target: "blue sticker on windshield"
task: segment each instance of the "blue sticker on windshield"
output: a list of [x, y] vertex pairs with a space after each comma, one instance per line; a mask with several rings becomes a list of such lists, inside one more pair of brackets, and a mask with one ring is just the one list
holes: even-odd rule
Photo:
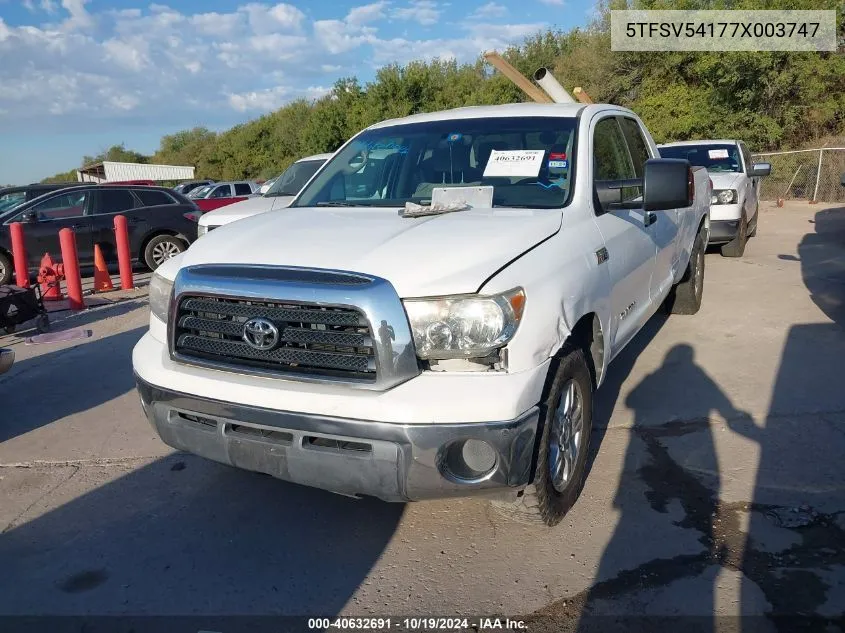
[[563, 178], [559, 178], [552, 181], [547, 184], [541, 182], [533, 183], [543, 188], [548, 190], [553, 188], [564, 189], [566, 188], [566, 180]]
[[464, 136], [460, 133], [450, 133], [447, 138], [448, 142], [455, 142], [460, 141], [463, 137]]
[[398, 144], [392, 141], [388, 142], [364, 141], [356, 141], [355, 146], [357, 148], [364, 149], [369, 152], [377, 150], [383, 150], [394, 151], [400, 154], [406, 154], [410, 151], [408, 146]]
[[568, 160], [548, 160], [548, 167], [551, 169], [564, 169], [568, 167]]

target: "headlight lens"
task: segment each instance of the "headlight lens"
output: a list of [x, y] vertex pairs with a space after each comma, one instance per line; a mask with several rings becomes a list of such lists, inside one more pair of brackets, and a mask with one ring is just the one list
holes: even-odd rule
[[422, 359], [475, 358], [487, 356], [496, 349], [508, 343], [515, 333], [522, 317], [525, 300], [525, 294], [521, 287], [498, 295], [486, 296], [461, 296], [424, 299], [410, 299], [403, 302], [411, 325], [417, 356]]
[[151, 313], [163, 322], [167, 322], [169, 306], [173, 285], [173, 281], [167, 279], [157, 273], [153, 273], [150, 283], [148, 296]]
[[711, 198], [711, 204], [717, 205], [720, 204], [731, 204], [736, 202], [737, 198], [737, 194], [736, 190], [729, 189], [727, 190], [713, 190]]

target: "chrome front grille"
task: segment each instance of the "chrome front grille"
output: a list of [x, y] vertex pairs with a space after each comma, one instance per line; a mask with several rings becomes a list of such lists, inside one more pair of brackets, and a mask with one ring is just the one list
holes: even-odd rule
[[[174, 350], [179, 356], [216, 362], [233, 367], [243, 367], [281, 373], [345, 378], [368, 381], [376, 381], [376, 351], [366, 316], [354, 309], [272, 301], [259, 301], [215, 297], [189, 296], [181, 299], [177, 308], [174, 336]], [[257, 349], [244, 339], [244, 325], [257, 316], [271, 321], [278, 331], [278, 343], [271, 349]]]
[[171, 358], [177, 362], [216, 370], [258, 375], [262, 377], [339, 384], [367, 390], [385, 391], [420, 374], [409, 324], [401, 300], [392, 285], [386, 279], [349, 271], [249, 264], [201, 264], [181, 268], [176, 275], [168, 320], [168, 346]]

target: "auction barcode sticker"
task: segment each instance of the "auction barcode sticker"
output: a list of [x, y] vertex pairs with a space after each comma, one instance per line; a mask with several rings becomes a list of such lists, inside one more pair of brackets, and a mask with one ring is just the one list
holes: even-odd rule
[[492, 150], [483, 173], [483, 177], [537, 177], [539, 173], [546, 150]]
[[836, 10], [611, 10], [611, 51], [837, 51]]

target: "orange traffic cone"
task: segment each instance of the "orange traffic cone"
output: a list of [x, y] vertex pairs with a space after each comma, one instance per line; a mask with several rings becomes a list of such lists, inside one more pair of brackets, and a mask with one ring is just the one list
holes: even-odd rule
[[94, 261], [95, 265], [94, 286], [94, 291], [98, 292], [102, 291], [113, 290], [113, 284], [109, 273], [101, 250], [99, 244], [95, 244], [94, 249]]

